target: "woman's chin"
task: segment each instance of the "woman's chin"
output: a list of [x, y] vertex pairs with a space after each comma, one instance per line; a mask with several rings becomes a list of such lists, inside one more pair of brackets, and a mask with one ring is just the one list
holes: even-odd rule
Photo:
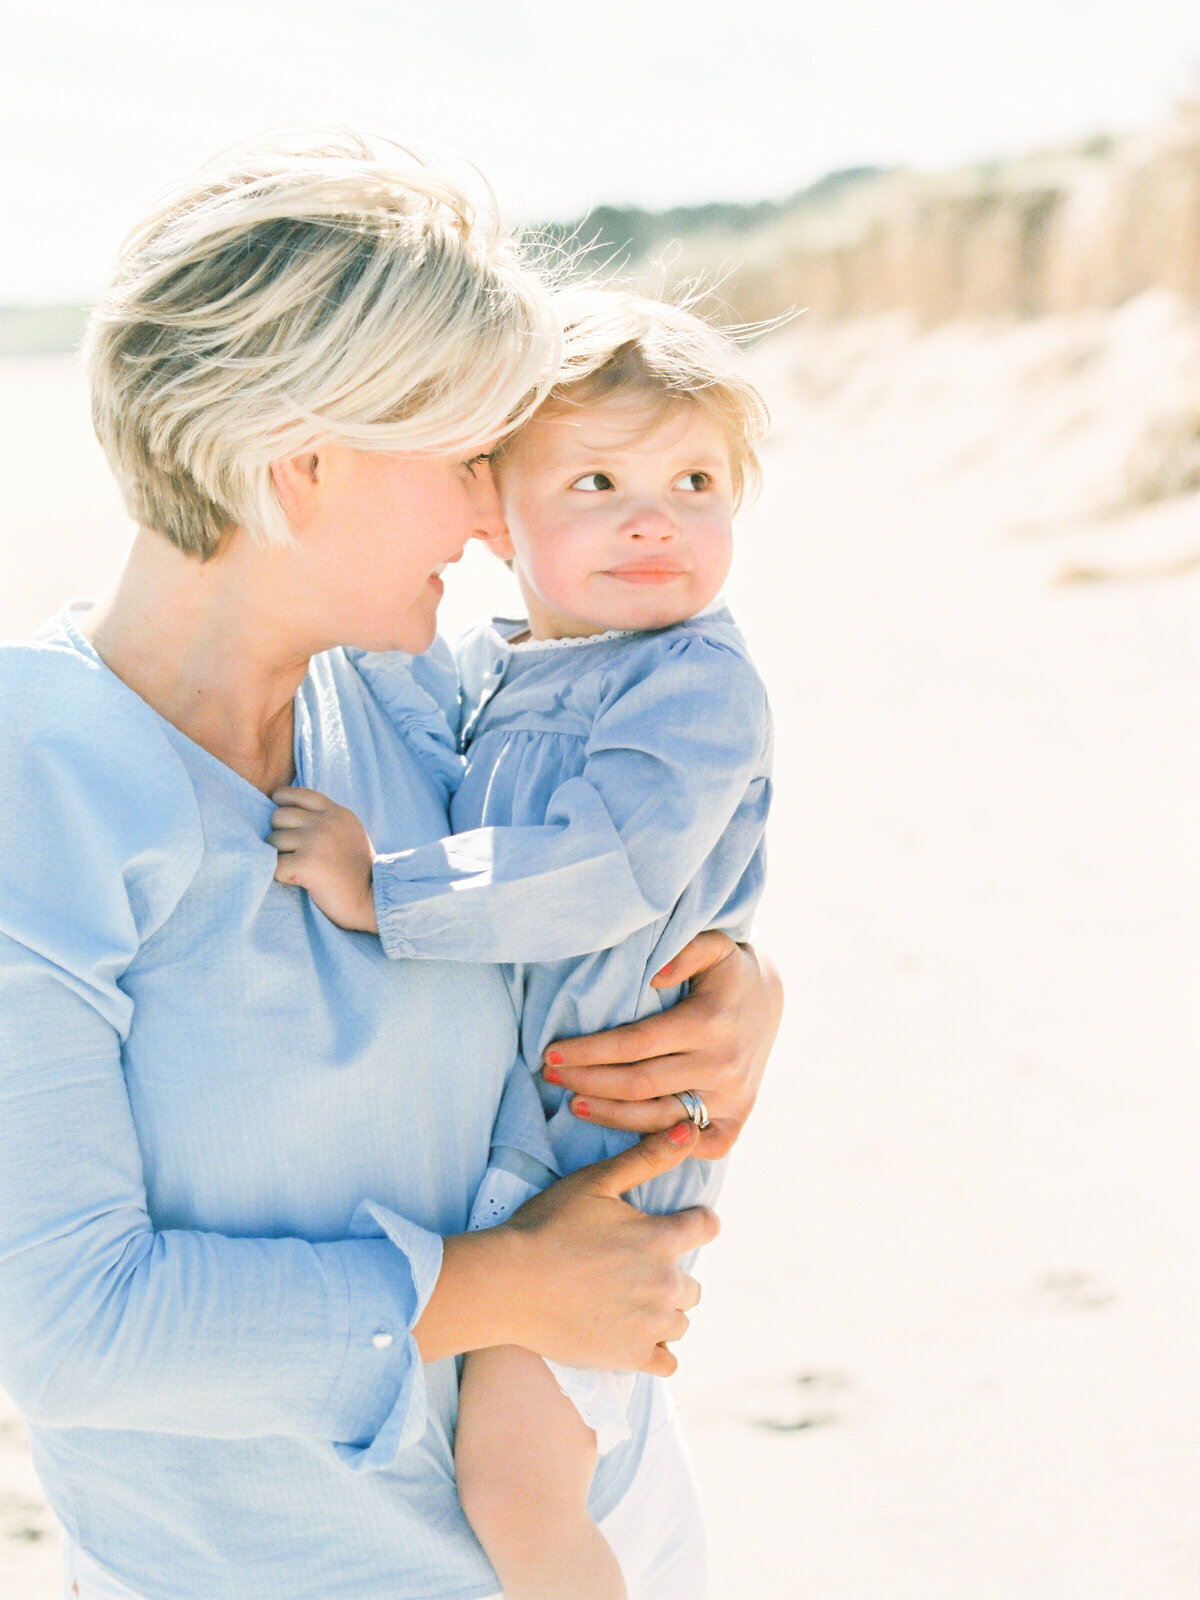
[[437, 606], [431, 594], [426, 594], [400, 614], [377, 618], [354, 630], [354, 636], [343, 641], [349, 645], [375, 653], [400, 651], [413, 655], [422, 654], [432, 646], [437, 633]]
[[414, 609], [403, 621], [402, 625], [394, 631], [394, 641], [388, 648], [403, 651], [412, 655], [422, 654], [433, 645], [437, 632], [436, 607], [431, 611]]

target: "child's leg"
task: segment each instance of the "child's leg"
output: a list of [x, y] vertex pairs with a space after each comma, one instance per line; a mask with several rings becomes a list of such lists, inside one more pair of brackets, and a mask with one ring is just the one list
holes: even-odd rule
[[626, 1587], [614, 1553], [588, 1514], [587, 1497], [597, 1459], [595, 1436], [559, 1389], [544, 1362], [531, 1352], [512, 1346], [473, 1352], [464, 1360], [455, 1450], [458, 1490], [466, 1515], [495, 1568], [507, 1600], [626, 1600]]

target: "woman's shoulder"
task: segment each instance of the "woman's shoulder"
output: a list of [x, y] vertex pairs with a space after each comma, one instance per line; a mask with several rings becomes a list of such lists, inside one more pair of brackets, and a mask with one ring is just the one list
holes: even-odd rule
[[313, 671], [319, 671], [322, 664], [336, 678], [341, 662], [346, 663], [385, 709], [399, 722], [411, 717], [436, 715], [452, 734], [456, 733], [459, 714], [459, 685], [454, 656], [440, 635], [426, 653], [415, 656], [399, 650], [378, 652], [349, 647], [332, 650], [314, 660]]
[[[88, 695], [102, 677], [100, 660], [79, 649], [63, 618], [57, 616], [28, 640], [0, 643], [0, 708], [4, 712], [4, 726], [13, 718], [21, 719], [22, 706], [30, 695], [38, 696], [51, 686], [65, 690], [70, 686], [77, 686], [81, 694]], [[63, 711], [69, 710], [71, 697], [68, 691], [63, 696]]]
[[458, 753], [458, 736], [461, 716], [459, 682], [454, 657], [440, 636], [429, 651], [415, 657], [400, 651], [371, 652], [350, 648], [330, 652], [323, 660], [334, 679], [339, 676], [342, 662], [382, 709], [393, 728], [447, 793], [452, 793], [461, 777], [461, 759]]
[[[145, 770], [146, 762], [183, 775], [182, 765], [171, 749], [160, 716], [110, 670], [73, 630], [53, 622], [28, 641], [0, 645], [0, 737], [10, 757], [54, 756], [67, 769], [75, 762], [112, 768], [113, 783], [132, 782], [131, 770]], [[11, 791], [9, 768], [0, 768], [0, 780]], [[98, 807], [104, 807], [106, 790], [97, 796]]]
[[27, 643], [0, 645], [0, 806], [4, 818], [5, 848], [0, 854], [0, 902], [3, 906], [2, 929], [20, 942], [49, 952], [61, 943], [64, 920], [103, 943], [106, 919], [122, 925], [122, 939], [144, 940], [165, 919], [195, 872], [203, 852], [203, 835], [193, 787], [155, 712], [66, 630], [51, 625]]

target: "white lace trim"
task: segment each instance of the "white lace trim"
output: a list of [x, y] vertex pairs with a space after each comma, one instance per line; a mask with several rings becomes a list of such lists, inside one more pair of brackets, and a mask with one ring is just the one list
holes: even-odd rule
[[534, 650], [587, 646], [606, 641], [626, 638], [634, 636], [635, 630], [619, 630], [615, 629], [592, 635], [547, 639], [528, 639], [515, 644], [506, 641], [507, 648], [516, 653]]
[[[593, 635], [577, 636], [541, 640], [531, 638], [513, 644], [493, 622], [492, 630], [507, 649], [515, 654], [534, 650], [579, 647], [636, 636], [641, 630], [629, 630], [611, 629]], [[696, 620], [725, 609], [727, 601], [720, 595], [700, 611], [680, 621]], [[502, 619], [506, 621], [519, 619]], [[527, 620], [523, 626], [528, 627]], [[515, 631], [521, 631], [519, 627]]]

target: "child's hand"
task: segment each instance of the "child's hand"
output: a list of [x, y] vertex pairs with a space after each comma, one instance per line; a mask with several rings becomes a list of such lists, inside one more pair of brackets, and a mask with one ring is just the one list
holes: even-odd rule
[[355, 814], [317, 792], [303, 788], [283, 788], [271, 795], [277, 806], [267, 840], [280, 853], [274, 876], [279, 882], [305, 888], [318, 908], [334, 923], [346, 929], [377, 933], [372, 877], [373, 848], [365, 827]]

